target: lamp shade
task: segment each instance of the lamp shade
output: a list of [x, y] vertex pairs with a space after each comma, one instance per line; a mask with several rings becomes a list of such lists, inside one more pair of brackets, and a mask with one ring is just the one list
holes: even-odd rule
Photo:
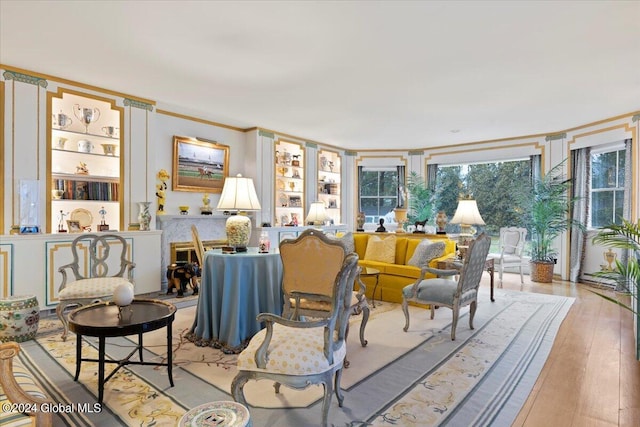
[[[240, 173], [235, 177], [226, 177], [221, 196], [216, 209], [220, 210], [235, 212], [254, 211], [261, 209], [252, 179], [243, 177]], [[250, 239], [251, 233], [251, 223], [250, 218], [242, 214], [232, 215], [226, 220], [226, 230], [228, 245], [234, 247], [236, 251], [240, 252], [245, 251]]]
[[450, 223], [455, 224], [460, 224], [461, 228], [461, 233], [466, 234], [473, 234], [471, 231], [471, 225], [483, 225], [485, 224], [479, 212], [476, 200], [469, 198], [464, 198], [459, 200], [457, 208], [453, 218], [451, 219]]
[[323, 225], [324, 221], [328, 219], [328, 216], [325, 209], [324, 203], [320, 201], [312, 202], [310, 206], [309, 213], [305, 221], [307, 224], [316, 225]]
[[240, 173], [235, 177], [226, 177], [220, 199], [217, 206], [217, 210], [242, 211], [256, 211], [261, 209], [252, 179], [244, 177]]

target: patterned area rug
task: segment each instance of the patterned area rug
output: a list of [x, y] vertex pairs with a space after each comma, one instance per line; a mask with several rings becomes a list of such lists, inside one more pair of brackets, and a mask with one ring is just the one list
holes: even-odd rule
[[[411, 329], [403, 333], [404, 317], [398, 304], [384, 303], [373, 310], [366, 330], [367, 346], [361, 347], [357, 334], [360, 318], [352, 318], [348, 347], [349, 368], [344, 371], [341, 385], [345, 391], [345, 405], [340, 409], [334, 399], [330, 412], [330, 423], [337, 426], [353, 426], [510, 425], [529, 393], [545, 361], [559, 325], [573, 302], [571, 298], [497, 290], [496, 303], [491, 303], [482, 288], [474, 331], [468, 328], [468, 311], [464, 310], [458, 326], [456, 342], [450, 340], [451, 311], [443, 308], [436, 311], [436, 319], [430, 321], [428, 310], [411, 307]], [[193, 321], [195, 306], [179, 308], [174, 325], [174, 388], [170, 387], [165, 369], [145, 366], [132, 366], [121, 370], [106, 383], [103, 410], [93, 412], [71, 411], [59, 414], [56, 425], [105, 425], [174, 426], [188, 409], [209, 401], [230, 400], [230, 383], [235, 375], [235, 357], [209, 347], [197, 347], [182, 337]], [[22, 344], [23, 361], [38, 373], [37, 378], [55, 402], [94, 404], [97, 393], [97, 367], [84, 362], [79, 381], [72, 381], [75, 370], [75, 337], [72, 333], [66, 342], [61, 342], [57, 322], [43, 320], [36, 340]], [[245, 387], [254, 426], [294, 426], [317, 425], [320, 418], [321, 387], [316, 386], [300, 391], [283, 388], [278, 396], [269, 381], [253, 381]], [[161, 330], [144, 334], [145, 360], [162, 360], [166, 355], [166, 334]], [[110, 357], [121, 357], [129, 353], [135, 344], [136, 336], [107, 340], [107, 351]], [[83, 344], [83, 355], [95, 358], [97, 340], [88, 339]]]

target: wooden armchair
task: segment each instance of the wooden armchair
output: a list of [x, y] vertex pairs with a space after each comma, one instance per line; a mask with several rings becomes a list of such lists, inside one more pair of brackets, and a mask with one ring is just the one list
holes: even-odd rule
[[[66, 340], [68, 332], [68, 323], [64, 313], [65, 308], [70, 305], [85, 305], [90, 303], [108, 300], [112, 298], [115, 288], [122, 283], [133, 285], [133, 271], [135, 264], [127, 259], [129, 248], [127, 241], [121, 236], [113, 234], [83, 234], [73, 240], [71, 246], [73, 261], [60, 267], [59, 271], [62, 275], [62, 282], [58, 291], [59, 302], [56, 308], [57, 315], [63, 324], [62, 340]], [[67, 269], [73, 273], [73, 280], [69, 280]], [[88, 268], [88, 272], [81, 270], [81, 266]], [[115, 270], [115, 274], [108, 273]], [[110, 256], [113, 251], [114, 255]]]
[[[2, 403], [2, 414], [0, 418], [2, 425], [9, 424], [13, 426], [22, 425], [34, 425], [40, 427], [49, 427], [53, 425], [52, 412], [42, 410], [41, 405], [45, 403], [53, 404], [34, 382], [30, 374], [22, 365], [16, 357], [20, 350], [19, 344], [15, 342], [0, 343], [0, 403]], [[25, 408], [32, 409], [24, 413], [10, 412], [4, 408], [5, 403], [23, 404]]]
[[[277, 394], [281, 384], [301, 390], [312, 384], [322, 384], [324, 388], [324, 396], [322, 406], [322, 426], [327, 426], [331, 396], [334, 390], [340, 407], [344, 399], [340, 386], [340, 382], [346, 351], [346, 332], [351, 310], [352, 288], [361, 268], [357, 266], [358, 255], [350, 252], [341, 262], [341, 266], [326, 294], [316, 294], [293, 291], [288, 295], [295, 300], [296, 308], [303, 300], [330, 305], [328, 315], [315, 320], [292, 320], [270, 313], [260, 313], [258, 320], [265, 323], [266, 327], [253, 337], [248, 346], [237, 358], [238, 373], [232, 383], [231, 389], [234, 399], [238, 402], [246, 405], [243, 389], [248, 380], [268, 379], [276, 382], [275, 389]], [[322, 262], [325, 252], [320, 249], [314, 262]], [[330, 247], [327, 255], [335, 258], [334, 249]], [[310, 252], [306, 256], [314, 256], [315, 252]], [[317, 245], [323, 246], [321, 238]], [[312, 261], [307, 258], [307, 266]]]

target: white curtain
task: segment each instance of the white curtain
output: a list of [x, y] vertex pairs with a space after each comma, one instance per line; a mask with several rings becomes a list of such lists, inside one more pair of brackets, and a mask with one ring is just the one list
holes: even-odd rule
[[[590, 208], [590, 196], [591, 179], [590, 156], [590, 147], [572, 151], [572, 194], [570, 196], [577, 199], [574, 205], [572, 214], [573, 220], [584, 225], [586, 227], [588, 223]], [[571, 238], [570, 249], [570, 275], [569, 280], [572, 282], [577, 282], [581, 274], [584, 261], [587, 236], [585, 231], [575, 228], [571, 228], [570, 234]]]

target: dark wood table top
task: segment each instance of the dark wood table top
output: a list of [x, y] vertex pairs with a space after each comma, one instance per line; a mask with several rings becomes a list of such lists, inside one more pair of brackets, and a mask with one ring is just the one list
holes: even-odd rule
[[119, 317], [120, 308], [113, 302], [102, 302], [77, 308], [69, 314], [69, 329], [77, 334], [82, 335], [101, 337], [113, 337], [130, 335], [155, 330], [165, 326], [175, 318], [176, 307], [172, 304], [158, 300], [134, 299], [130, 306], [123, 307]]

